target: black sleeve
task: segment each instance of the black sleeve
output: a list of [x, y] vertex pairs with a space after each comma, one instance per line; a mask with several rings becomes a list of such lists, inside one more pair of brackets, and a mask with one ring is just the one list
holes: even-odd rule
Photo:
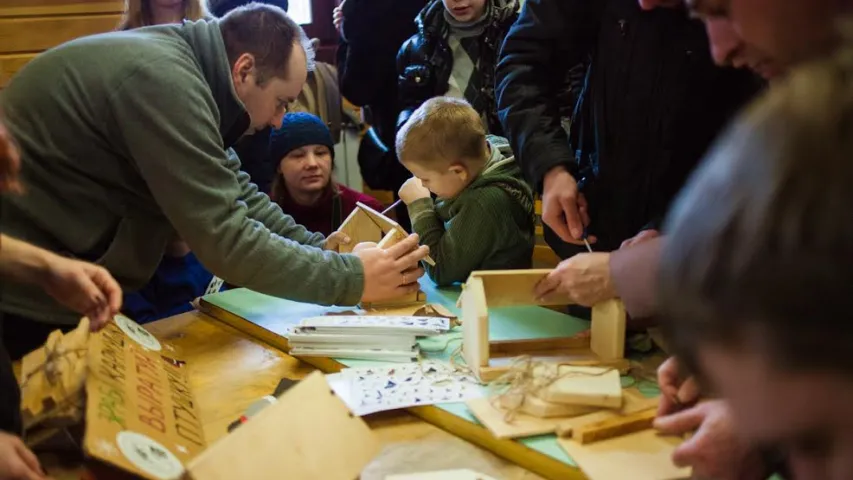
[[426, 66], [413, 64], [412, 55], [418, 36], [413, 36], [402, 45], [397, 56], [398, 90], [400, 111], [397, 121], [397, 131], [404, 124], [415, 110], [430, 96], [427, 92], [431, 83], [430, 74]]
[[516, 23], [511, 28], [502, 47], [496, 73], [496, 92], [499, 116], [505, 132], [528, 180], [540, 190], [544, 175], [555, 166], [564, 165], [573, 175], [577, 173], [567, 135], [561, 124], [560, 109], [554, 100], [558, 96], [570, 69], [580, 63], [593, 51], [600, 18], [602, 0], [527, 0]]

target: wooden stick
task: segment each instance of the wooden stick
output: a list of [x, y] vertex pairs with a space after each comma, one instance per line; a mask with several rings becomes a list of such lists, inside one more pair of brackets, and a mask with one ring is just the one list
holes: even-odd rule
[[399, 199], [396, 201], [387, 208], [381, 212], [383, 215], [387, 215], [387, 214], [398, 206], [402, 201], [402, 199]]
[[616, 437], [640, 431], [651, 428], [656, 415], [656, 409], [650, 409], [617, 418], [600, 421], [577, 428], [572, 435], [580, 444], [585, 444]]

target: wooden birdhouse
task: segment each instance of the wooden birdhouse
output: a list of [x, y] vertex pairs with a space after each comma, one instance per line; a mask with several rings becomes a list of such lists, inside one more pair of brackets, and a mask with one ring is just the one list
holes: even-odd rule
[[496, 379], [509, 370], [508, 356], [529, 355], [541, 360], [567, 361], [590, 366], [597, 365], [621, 366], [624, 362], [624, 353], [626, 314], [621, 300], [616, 299], [603, 302], [593, 307], [591, 330], [588, 341], [574, 337], [531, 339], [513, 341], [489, 342], [489, 308], [507, 306], [548, 306], [567, 305], [573, 303], [569, 298], [559, 295], [537, 300], [534, 295], [534, 288], [551, 270], [545, 269], [523, 270], [478, 271], [472, 273], [465, 284], [459, 301], [462, 311], [463, 335], [463, 355], [468, 366], [481, 381], [486, 382]]
[[[384, 215], [359, 202], [356, 207], [337, 230], [347, 235], [351, 241], [346, 245], [339, 245], [338, 249], [339, 253], [350, 253], [357, 244], [367, 242], [376, 243], [379, 248], [387, 249], [408, 237], [408, 233], [396, 222]], [[421, 303], [425, 303], [426, 297], [422, 290], [400, 298], [385, 302], [364, 304], [365, 309], [375, 308], [398, 307]], [[436, 265], [429, 256], [424, 260], [431, 265]]]

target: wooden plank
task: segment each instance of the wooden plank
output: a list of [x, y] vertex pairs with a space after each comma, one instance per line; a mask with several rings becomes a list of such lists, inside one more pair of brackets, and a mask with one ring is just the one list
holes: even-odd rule
[[186, 469], [193, 480], [230, 480], [240, 478], [250, 478], [254, 480], [278, 480], [285, 471], [288, 478], [319, 478], [333, 480], [350, 480], [357, 477], [362, 470], [379, 451], [378, 441], [363, 420], [354, 416], [330, 388], [323, 374], [315, 371], [279, 398], [278, 402], [265, 408], [259, 414], [192, 460]]
[[572, 434], [572, 438], [578, 440], [582, 444], [587, 444], [645, 430], [651, 428], [656, 415], [656, 409], [651, 409], [618, 418], [609, 419], [585, 425], [575, 430]]
[[14, 75], [30, 61], [38, 55], [33, 53], [34, 54], [0, 54], [0, 89], [6, 86]]
[[581, 336], [550, 338], [517, 340], [502, 340], [489, 342], [489, 350], [490, 356], [514, 356], [528, 354], [532, 352], [543, 352], [551, 350], [589, 349], [590, 345], [590, 337], [585, 335]]
[[569, 297], [561, 294], [553, 295], [541, 300], [536, 298], [534, 294], [535, 287], [552, 269], [529, 269], [527, 270], [500, 270], [472, 272], [471, 277], [478, 277], [482, 279], [486, 296], [487, 303], [490, 308], [505, 306], [566, 305], [573, 303]]
[[65, 15], [89, 13], [110, 13], [121, 14], [124, 10], [124, 1], [119, 0], [0, 0], [0, 17], [19, 16], [38, 16]]
[[[558, 366], [559, 378], [546, 388], [535, 394], [546, 401], [558, 403], [613, 408], [620, 408], [622, 404], [622, 391], [619, 373], [617, 370], [599, 367], [566, 366]], [[549, 372], [544, 365], [541, 369], [541, 374], [552, 373], [553, 367]]]
[[379, 243], [383, 237], [383, 233], [381, 229], [365, 212], [358, 208], [355, 208], [342, 224], [338, 231], [342, 232], [350, 238], [351, 242], [346, 245], [339, 245], [339, 253], [350, 253], [357, 243], [368, 242]]
[[601, 360], [610, 360], [624, 358], [624, 353], [627, 317], [625, 307], [622, 301], [618, 299], [611, 299], [593, 306], [591, 328], [591, 349]]
[[486, 367], [489, 363], [488, 313], [482, 281], [475, 277], [468, 280], [461, 295], [463, 299], [462, 311], [463, 333], [463, 355], [468, 366], [476, 371], [480, 367]]
[[42, 51], [78, 37], [115, 30], [120, 20], [120, 15], [112, 14], [89, 14], [58, 17], [48, 17], [0, 18], [0, 53], [29, 53]]

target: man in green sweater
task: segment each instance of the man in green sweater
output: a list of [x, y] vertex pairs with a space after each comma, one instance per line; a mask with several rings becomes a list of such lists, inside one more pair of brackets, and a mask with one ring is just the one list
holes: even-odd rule
[[[401, 187], [398, 195], [407, 204], [414, 231], [430, 249], [436, 266], [427, 266], [427, 273], [435, 283], [441, 286], [465, 281], [472, 271], [483, 270], [530, 268], [534, 244], [534, 203], [532, 190], [522, 179], [522, 175], [506, 139], [487, 135], [481, 118], [475, 109], [464, 100], [448, 97], [436, 97], [427, 101], [416, 110], [398, 132], [397, 151], [399, 160], [414, 176]], [[430, 191], [439, 198], [434, 203]]]
[[[13, 137], [18, 140], [27, 195], [6, 199], [2, 206], [2, 232], [65, 256], [92, 261], [105, 267], [127, 291], [141, 287], [151, 276], [175, 232], [188, 243], [204, 266], [227, 282], [298, 301], [343, 305], [393, 298], [417, 289], [416, 281], [422, 274], [416, 263], [429, 252], [414, 235], [391, 249], [363, 248], [355, 255], [340, 255], [323, 249], [326, 239], [299, 226], [253, 185], [229, 147], [243, 134], [270, 126], [277, 127], [288, 104], [301, 92], [312, 58], [305, 34], [280, 8], [250, 3], [221, 19], [140, 29], [81, 38], [41, 54], [20, 71], [0, 94], [0, 104]], [[6, 332], [20, 339], [35, 328], [32, 342], [43, 341], [51, 327], [76, 324], [78, 317], [33, 287], [4, 285], [0, 297]]]

